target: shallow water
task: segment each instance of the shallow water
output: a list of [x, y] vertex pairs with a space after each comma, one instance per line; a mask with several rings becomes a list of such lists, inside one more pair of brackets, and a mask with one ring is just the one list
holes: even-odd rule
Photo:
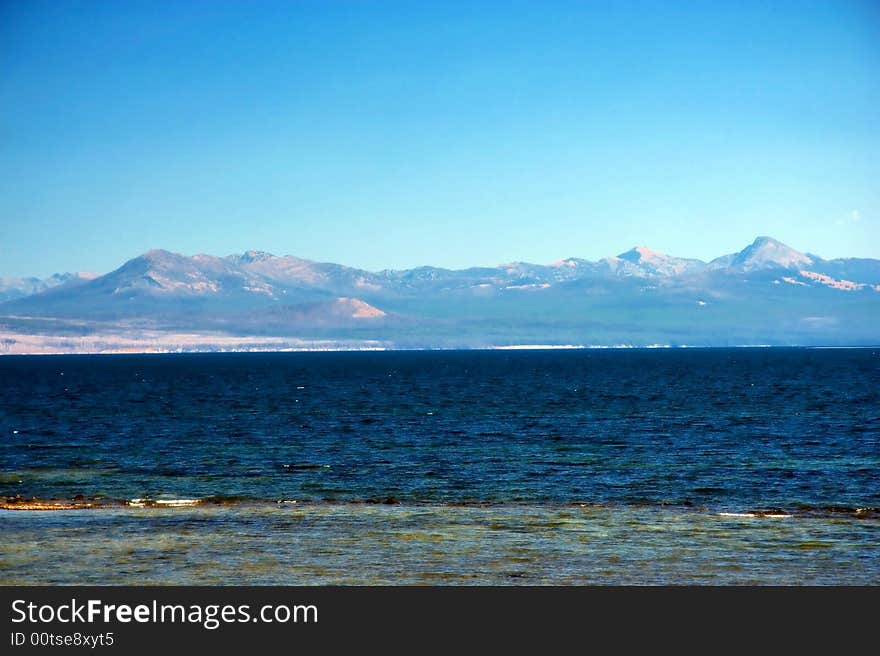
[[775, 584], [880, 584], [880, 521], [855, 519], [726, 517], [694, 510], [644, 507], [570, 507], [524, 506], [469, 507], [348, 504], [244, 505], [229, 507], [110, 509], [45, 513], [1, 510], [5, 538], [0, 545], [0, 583], [211, 584]]
[[[880, 349], [714, 349], [655, 351], [330, 353], [24, 357], [0, 357], [0, 496], [68, 500], [78, 495], [104, 503], [212, 498], [233, 503], [186, 508], [118, 507], [57, 512], [1, 511], [0, 579], [6, 582], [231, 583], [879, 583], [878, 510], [880, 506]], [[793, 517], [746, 517], [736, 515], [769, 508]], [[363, 503], [388, 499], [400, 505]]]

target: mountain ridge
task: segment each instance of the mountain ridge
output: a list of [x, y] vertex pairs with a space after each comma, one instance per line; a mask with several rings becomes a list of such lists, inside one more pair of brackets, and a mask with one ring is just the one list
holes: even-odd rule
[[497, 266], [456, 269], [426, 266], [411, 269], [374, 271], [254, 250], [225, 256], [202, 254], [188, 256], [161, 249], [150, 250], [102, 276], [62, 283], [0, 303], [0, 334], [50, 335], [139, 329], [220, 333], [243, 336], [264, 335], [322, 339], [370, 340], [398, 347], [440, 347], [527, 343], [690, 343], [708, 345], [738, 343], [880, 343], [880, 260], [847, 257], [829, 260], [800, 252], [770, 237], [760, 236], [741, 250], [707, 262], [660, 253], [642, 245], [596, 261], [572, 257], [545, 264], [514, 262]]
[[45, 278], [31, 277], [0, 277], [0, 303], [36, 294], [63, 285], [80, 283], [97, 278], [99, 274], [85, 271], [75, 272], [55, 273]]

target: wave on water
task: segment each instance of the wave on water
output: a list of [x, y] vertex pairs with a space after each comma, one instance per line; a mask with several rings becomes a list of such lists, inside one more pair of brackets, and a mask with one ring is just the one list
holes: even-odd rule
[[213, 506], [263, 506], [296, 505], [300, 507], [378, 505], [416, 507], [491, 507], [495, 508], [516, 507], [554, 508], [604, 508], [608, 509], [638, 507], [714, 515], [727, 518], [787, 519], [792, 518], [840, 518], [847, 517], [860, 520], [880, 520], [880, 507], [816, 506], [803, 506], [795, 508], [749, 509], [722, 509], [707, 507], [697, 507], [686, 504], [650, 503], [629, 504], [623, 503], [565, 503], [509, 502], [469, 500], [438, 501], [404, 500], [391, 496], [341, 500], [330, 499], [318, 500], [304, 500], [280, 498], [267, 499], [217, 495], [200, 498], [150, 498], [112, 499], [104, 497], [86, 498], [82, 494], [69, 499], [53, 499], [26, 498], [19, 496], [0, 499], [0, 510], [31, 511], [94, 510], [116, 508], [137, 508], [174, 509]]
[[758, 518], [789, 518], [793, 516], [792, 514], [777, 512], [753, 511], [751, 512], [719, 512], [718, 515], [724, 517]]
[[154, 500], [150, 499], [136, 498], [128, 501], [127, 505], [131, 507], [145, 507], [149, 506], [166, 507], [183, 507], [199, 505], [203, 501], [199, 499], [158, 499]]

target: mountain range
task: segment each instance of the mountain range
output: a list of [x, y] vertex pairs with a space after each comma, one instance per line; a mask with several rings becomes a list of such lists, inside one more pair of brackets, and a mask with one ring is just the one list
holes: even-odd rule
[[198, 350], [272, 348], [457, 348], [529, 345], [645, 346], [814, 345], [874, 345], [880, 343], [880, 260], [852, 258], [826, 260], [814, 254], [802, 253], [770, 237], [759, 237], [744, 249], [709, 261], [676, 257], [639, 247], [596, 261], [573, 257], [542, 265], [520, 262], [458, 270], [429, 267], [375, 272], [258, 251], [223, 257], [202, 254], [187, 256], [163, 250], [152, 250], [105, 274], [57, 274], [45, 280], [0, 278], [0, 352], [69, 352], [112, 350]]

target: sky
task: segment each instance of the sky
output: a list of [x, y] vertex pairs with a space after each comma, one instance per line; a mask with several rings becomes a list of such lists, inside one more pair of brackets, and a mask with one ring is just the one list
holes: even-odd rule
[[675, 255], [708, 259], [743, 248], [760, 234], [825, 257], [880, 257], [880, 3], [851, 0], [776, 2], [517, 2], [396, 2], [324, 0], [313, 2], [95, 2], [0, 2], [0, 276], [45, 276], [57, 271], [109, 271], [151, 248], [223, 255], [255, 249], [377, 270], [429, 264], [457, 268], [514, 261], [545, 263], [569, 256], [597, 259], [642, 245]]

